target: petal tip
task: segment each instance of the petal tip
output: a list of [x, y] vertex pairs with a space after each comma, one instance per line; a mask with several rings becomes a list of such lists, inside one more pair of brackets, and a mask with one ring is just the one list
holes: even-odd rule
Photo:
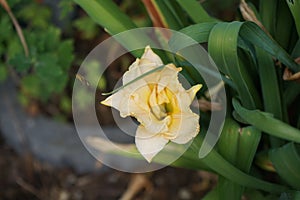
[[153, 159], [159, 152], [147, 153], [144, 152], [139, 150], [141, 154], [146, 160], [148, 163], [151, 163]]
[[155, 63], [157, 65], [161, 65], [163, 64], [162, 61], [159, 56], [155, 53], [153, 51], [149, 45], [147, 45], [141, 58], [142, 59], [146, 59], [151, 62]]
[[148, 156], [150, 155], [143, 155], [147, 162], [150, 163], [151, 163], [151, 162], [155, 155], [151, 156], [153, 155]]
[[106, 106], [112, 106], [112, 102], [110, 97], [109, 97], [104, 100], [99, 103]]
[[148, 132], [146, 128], [140, 125], [137, 130], [137, 132], [135, 138], [135, 143], [138, 150], [142, 156], [146, 159], [148, 163], [152, 162], [153, 158], [161, 151], [168, 142], [169, 140], [165, 138], [160, 136], [159, 134], [151, 137], [151, 134], [153, 133]]
[[194, 98], [196, 94], [203, 86], [202, 84], [198, 84], [196, 85], [195, 85], [188, 90], [189, 95], [190, 94], [192, 100]]
[[196, 91], [198, 92], [203, 86], [202, 84], [198, 84], [194, 86]]

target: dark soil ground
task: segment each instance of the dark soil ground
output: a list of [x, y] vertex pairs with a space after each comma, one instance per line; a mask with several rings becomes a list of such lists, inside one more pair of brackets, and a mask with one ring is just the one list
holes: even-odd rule
[[216, 179], [213, 175], [203, 172], [172, 168], [168, 167], [155, 172], [144, 174], [133, 174], [125, 173], [113, 170], [100, 174], [76, 174], [72, 169], [66, 168], [57, 169], [45, 164], [43, 164], [29, 157], [19, 156], [0, 138], [0, 200], [32, 200], [36, 199], [49, 200], [93, 200], [134, 199], [149, 200], [153, 199], [158, 200], [170, 199], [174, 200], [179, 199], [200, 199], [215, 185]]

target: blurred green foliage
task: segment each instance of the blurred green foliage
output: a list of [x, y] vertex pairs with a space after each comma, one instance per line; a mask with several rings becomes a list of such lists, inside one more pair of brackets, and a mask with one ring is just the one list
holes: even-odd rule
[[78, 30], [82, 32], [82, 35], [84, 39], [91, 39], [98, 35], [100, 32], [100, 30], [98, 26], [90, 17], [86, 16], [79, 18], [74, 21], [74, 27], [78, 29]]
[[22, 0], [11, 0], [7, 2], [16, 17], [23, 31], [25, 39], [27, 43], [29, 51], [29, 56], [25, 55], [22, 45], [11, 20], [6, 11], [1, 8], [0, 17], [0, 46], [1, 60], [2, 64], [0, 69], [2, 82], [10, 70], [14, 70], [20, 80], [21, 96], [28, 98], [27, 101], [21, 101], [24, 103], [29, 103], [31, 98], [45, 103], [55, 94], [62, 94], [70, 78], [68, 73], [74, 59], [73, 50], [73, 39], [63, 39], [60, 29], [51, 23], [51, 12], [50, 8], [40, 3], [34, 1]]
[[[84, 80], [80, 80], [82, 77], [79, 79], [81, 82], [83, 84], [90, 86], [91, 83], [89, 82], [84, 82], [87, 80], [96, 80], [100, 77], [98, 77], [99, 71], [103, 70], [100, 62], [96, 60], [89, 60], [89, 61], [85, 63], [86, 69], [89, 69], [87, 70], [86, 70], [84, 75]], [[78, 103], [77, 105], [79, 109], [84, 109], [86, 105], [88, 105], [93, 104], [93, 103], [95, 100], [93, 96], [89, 95], [90, 94], [89, 91], [84, 88], [77, 88], [75, 96], [72, 97], [76, 99], [73, 99]], [[98, 85], [94, 87], [103, 91], [106, 88], [107, 84], [106, 79], [102, 76], [98, 82]]]

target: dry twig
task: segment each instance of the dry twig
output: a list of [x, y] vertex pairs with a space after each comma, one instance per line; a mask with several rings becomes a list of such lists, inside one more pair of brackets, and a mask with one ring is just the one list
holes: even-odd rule
[[222, 105], [220, 103], [214, 102], [209, 101], [204, 98], [200, 98], [198, 101], [198, 106], [197, 105], [197, 103], [192, 105], [195, 105], [193, 106], [199, 107], [200, 110], [204, 112], [211, 111], [219, 111], [223, 109]]
[[[283, 76], [283, 80], [291, 81], [295, 81], [300, 82], [300, 72], [294, 73], [294, 74], [287, 68], [285, 68]], [[299, 57], [295, 59], [295, 61], [296, 63], [300, 64], [300, 57]]]
[[21, 178], [17, 178], [16, 183], [25, 190], [31, 193], [39, 199], [43, 199], [38, 190], [31, 185], [26, 182]]
[[[165, 21], [160, 15], [159, 12], [156, 7], [151, 0], [142, 0], [143, 3], [150, 17], [154, 27], [156, 27], [169, 28], [167, 23]], [[170, 32], [165, 31], [161, 31], [163, 36], [167, 39], [169, 39], [171, 35]]]
[[255, 23], [260, 27], [270, 36], [269, 32], [267, 30], [263, 25], [257, 18], [255, 15], [254, 11], [251, 9], [245, 1], [246, 0], [241, 0], [239, 7], [242, 15], [243, 17], [246, 21], [251, 21]]
[[121, 200], [132, 200], [136, 194], [142, 190], [143, 189], [151, 188], [151, 185], [148, 179], [147, 179], [146, 175], [138, 174], [135, 175], [134, 174], [129, 184], [128, 188], [125, 192], [120, 199]]
[[6, 1], [7, 0], [0, 0], [0, 3], [4, 9], [5, 9], [12, 21], [14, 25], [21, 42], [24, 49], [24, 51], [27, 58], [29, 56], [29, 52], [27, 44], [25, 38], [23, 34], [23, 32], [17, 20], [11, 10], [9, 6]]

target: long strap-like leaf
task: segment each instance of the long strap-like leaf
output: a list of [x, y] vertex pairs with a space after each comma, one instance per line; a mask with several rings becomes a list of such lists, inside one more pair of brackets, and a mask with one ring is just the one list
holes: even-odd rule
[[[84, 9], [94, 21], [103, 27], [109, 34], [113, 35], [129, 30], [137, 28], [137, 27], [129, 17], [121, 11], [117, 5], [113, 1], [109, 0], [73, 0]], [[122, 45], [126, 48], [135, 47], [138, 43], [144, 44], [151, 45], [152, 43], [151, 39], [142, 31], [140, 31], [138, 36], [138, 38], [136, 34], [132, 35], [133, 34], [127, 34], [126, 38], [117, 38]], [[132, 53], [137, 57], [140, 57], [143, 52], [141, 51], [136, 51]]]
[[252, 44], [261, 48], [276, 58], [292, 70], [296, 72], [300, 71], [300, 66], [296, 63], [294, 61], [288, 53], [275, 41], [271, 38], [258, 26], [255, 23], [251, 22], [244, 22], [244, 23], [243, 27], [240, 32], [240, 36], [245, 40], [249, 40]]
[[291, 126], [290, 125], [272, 117], [272, 114], [264, 112], [257, 110], [249, 110], [243, 107], [237, 99], [233, 99], [233, 105], [235, 110], [241, 118], [258, 129], [273, 136], [288, 140], [294, 142], [300, 143], [300, 130], [297, 129]]
[[239, 22], [234, 22], [230, 23], [219, 23], [213, 27], [210, 34], [208, 42], [208, 49], [210, 54], [214, 60], [220, 70], [231, 78], [235, 84], [238, 92], [242, 100], [243, 105], [251, 109], [257, 108], [261, 108], [261, 101], [256, 87], [255, 82], [250, 75], [249, 71], [244, 64], [240, 59], [238, 53], [238, 41], [239, 33], [243, 27], [243, 23]]
[[275, 168], [277, 173], [289, 184], [296, 189], [300, 190], [300, 160], [299, 151], [298, 153], [294, 143], [288, 143], [286, 145], [276, 149], [274, 149], [269, 152], [270, 158]]
[[198, 1], [194, 0], [177, 0], [177, 1], [181, 6], [182, 8], [186, 10], [187, 13], [195, 23], [209, 22], [213, 22], [217, 21], [217, 20], [208, 15], [204, 8], [201, 5]]

